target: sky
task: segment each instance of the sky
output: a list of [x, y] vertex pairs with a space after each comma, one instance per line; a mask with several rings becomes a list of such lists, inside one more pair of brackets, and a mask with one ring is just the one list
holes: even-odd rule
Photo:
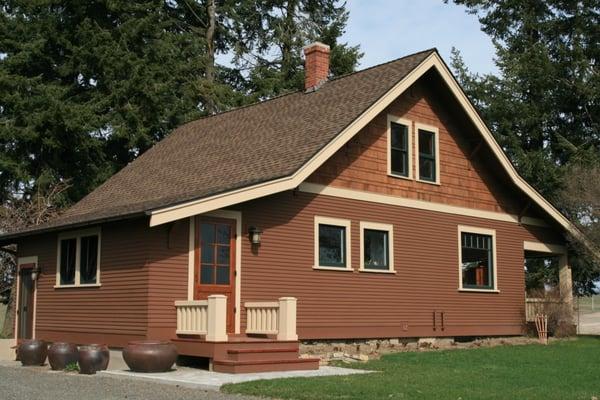
[[460, 50], [467, 67], [473, 72], [483, 73], [498, 72], [493, 62], [494, 48], [488, 36], [480, 30], [480, 25], [476, 16], [466, 13], [465, 8], [451, 3], [446, 4], [441, 0], [347, 0], [347, 8], [350, 13], [346, 33], [341, 40], [353, 45], [360, 44], [364, 56], [361, 60], [359, 70], [416, 52], [434, 47], [438, 49], [443, 58], [449, 63], [452, 46]]

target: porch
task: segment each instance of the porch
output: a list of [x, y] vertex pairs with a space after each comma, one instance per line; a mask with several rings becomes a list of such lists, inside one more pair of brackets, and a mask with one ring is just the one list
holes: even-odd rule
[[176, 301], [177, 326], [176, 335], [173, 341], [177, 347], [179, 354], [183, 355], [209, 358], [209, 370], [218, 372], [237, 373], [300, 370], [313, 370], [319, 368], [319, 360], [311, 358], [300, 358], [298, 337], [296, 333], [296, 299], [292, 297], [283, 297], [273, 302], [248, 302], [244, 304], [246, 315], [246, 328], [244, 333], [232, 334], [227, 332], [227, 297], [223, 295], [210, 295], [207, 300]]

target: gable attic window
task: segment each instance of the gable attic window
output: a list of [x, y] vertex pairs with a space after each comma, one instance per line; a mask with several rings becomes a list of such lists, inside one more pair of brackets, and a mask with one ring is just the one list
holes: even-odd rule
[[314, 269], [323, 269], [345, 271], [352, 271], [349, 249], [350, 249], [350, 228], [351, 224], [349, 220], [340, 219], [315, 216], [314, 229], [315, 262]]
[[493, 291], [497, 288], [496, 283], [496, 272], [495, 231], [486, 229], [459, 226], [459, 236], [460, 244], [459, 248], [460, 268], [460, 290], [478, 290]]
[[417, 134], [416, 136], [418, 153], [417, 162], [417, 168], [418, 180], [424, 182], [438, 184], [440, 183], [439, 170], [439, 132], [437, 128], [418, 124], [416, 126]]
[[412, 162], [411, 151], [412, 145], [411, 122], [394, 116], [388, 115], [387, 143], [388, 153], [388, 175], [403, 178], [411, 178], [412, 172]]
[[88, 230], [64, 233], [59, 235], [57, 251], [57, 257], [56, 288], [65, 287], [99, 286], [100, 246], [100, 228]]

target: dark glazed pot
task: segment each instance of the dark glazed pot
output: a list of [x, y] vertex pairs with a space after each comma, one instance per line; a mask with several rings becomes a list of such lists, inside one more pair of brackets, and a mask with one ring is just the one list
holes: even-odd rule
[[19, 358], [23, 366], [39, 366], [44, 365], [48, 352], [48, 344], [43, 341], [35, 339], [28, 340], [23, 340], [19, 345], [17, 350]]
[[48, 352], [48, 360], [52, 370], [63, 370], [70, 364], [78, 362], [79, 355], [77, 346], [74, 344], [62, 342], [55, 342], [49, 347]]
[[106, 370], [108, 366], [110, 358], [110, 352], [108, 346], [105, 344], [91, 344], [88, 346], [96, 347], [100, 348], [103, 356], [103, 362], [101, 366], [101, 370]]
[[96, 372], [101, 370], [104, 363], [105, 357], [103, 354], [103, 350], [101, 347], [93, 346], [85, 345], [87, 346], [80, 346], [79, 351], [79, 374], [95, 374]]
[[149, 341], [132, 341], [123, 349], [123, 356], [124, 360], [131, 370], [135, 372], [144, 372], [148, 373], [157, 372], [165, 372], [170, 370], [177, 358], [177, 350], [175, 345], [168, 341]]

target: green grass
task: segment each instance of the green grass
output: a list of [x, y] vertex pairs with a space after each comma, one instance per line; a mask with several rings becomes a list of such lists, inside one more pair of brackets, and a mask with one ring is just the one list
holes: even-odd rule
[[558, 342], [548, 345], [505, 346], [490, 348], [413, 353], [395, 353], [364, 364], [353, 364], [352, 367], [376, 371], [378, 373], [335, 377], [297, 378], [257, 381], [225, 386], [221, 389], [226, 392], [286, 399], [334, 399], [338, 400], [397, 399], [463, 399], [532, 399], [574, 399], [591, 400], [593, 396], [600, 397], [600, 381], [598, 373], [600, 362], [600, 338], [582, 337], [576, 340]]

